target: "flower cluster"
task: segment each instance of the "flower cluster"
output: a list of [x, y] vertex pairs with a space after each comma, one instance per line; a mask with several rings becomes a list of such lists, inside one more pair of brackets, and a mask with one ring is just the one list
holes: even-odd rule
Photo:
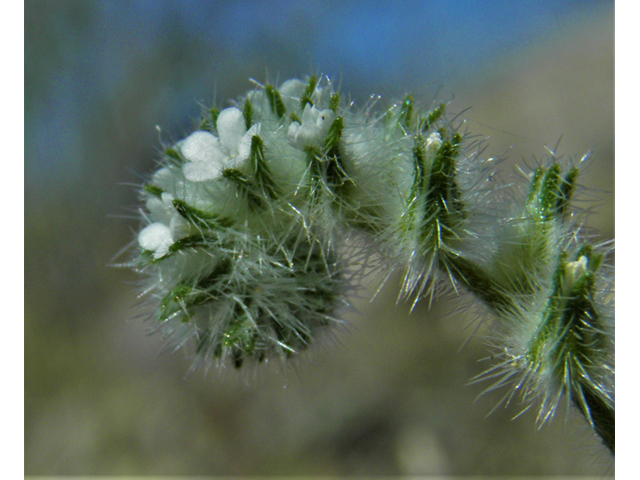
[[197, 362], [241, 365], [248, 359], [288, 358], [340, 324], [340, 313], [357, 281], [358, 270], [375, 250], [381, 268], [400, 269], [405, 273], [400, 298], [429, 299], [443, 286], [470, 292], [492, 312], [499, 364], [480, 377], [496, 379], [491, 388], [511, 384], [506, 401], [518, 391], [526, 402], [540, 400], [540, 424], [552, 416], [561, 398], [572, 400], [613, 451], [612, 423], [614, 419], [612, 274], [603, 262], [604, 250], [582, 239], [570, 205], [582, 163], [551, 156], [528, 175], [526, 192], [511, 191], [508, 207], [490, 184], [498, 160], [481, 158], [461, 127], [446, 119], [444, 103], [422, 108], [411, 96], [377, 113], [373, 102], [361, 110], [343, 103], [328, 79], [289, 80], [279, 87], [259, 85], [229, 108], [207, 110], [197, 131], [164, 150], [162, 166], [143, 187], [145, 227], [139, 232], [135, 268], [150, 279], [145, 294], [155, 305], [160, 328], [177, 346], [194, 349]]

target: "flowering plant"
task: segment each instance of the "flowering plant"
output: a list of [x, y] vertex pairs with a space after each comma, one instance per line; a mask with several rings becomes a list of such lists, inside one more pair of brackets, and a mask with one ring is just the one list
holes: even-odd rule
[[230, 363], [240, 368], [246, 361], [290, 357], [342, 323], [340, 312], [348, 303], [348, 295], [374, 259], [378, 268], [405, 272], [399, 299], [430, 300], [444, 287], [468, 291], [491, 311], [491, 345], [498, 363], [475, 380], [493, 380], [489, 390], [508, 385], [505, 403], [518, 393], [527, 407], [538, 404], [540, 425], [549, 420], [562, 400], [575, 404], [612, 453], [615, 445], [613, 271], [604, 261], [610, 247], [592, 244], [582, 232], [571, 202], [585, 158], [561, 159], [552, 152], [535, 168], [525, 172], [526, 184], [496, 189], [491, 181], [499, 159], [480, 159], [478, 145], [464, 129], [464, 122], [446, 119], [444, 103], [424, 109], [410, 96], [378, 113], [374, 99], [362, 109], [344, 103], [328, 79], [289, 80], [279, 87], [259, 85], [229, 108], [206, 110], [197, 132], [163, 150], [161, 167], [142, 188], [145, 225], [138, 236], [135, 259], [129, 264], [148, 278], [143, 296], [155, 305], [157, 325], [176, 346], [193, 349], [197, 364]]

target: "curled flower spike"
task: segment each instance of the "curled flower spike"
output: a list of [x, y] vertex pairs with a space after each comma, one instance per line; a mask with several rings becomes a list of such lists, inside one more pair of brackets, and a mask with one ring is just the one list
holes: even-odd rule
[[376, 114], [374, 101], [360, 110], [352, 104], [344, 105], [328, 78], [289, 79], [279, 87], [259, 84], [230, 108], [209, 110], [197, 131], [164, 150], [161, 167], [143, 187], [144, 221], [130, 265], [147, 278], [144, 296], [153, 307], [153, 319], [172, 345], [191, 350], [197, 364], [241, 367], [250, 361], [287, 360], [342, 325], [340, 314], [364, 273], [372, 268], [404, 271], [399, 299], [429, 300], [448, 286], [458, 294], [470, 293], [490, 311], [492, 345], [500, 362], [475, 380], [493, 380], [487, 391], [506, 386], [505, 403], [520, 394], [526, 406], [538, 405], [538, 425], [548, 422], [562, 401], [575, 405], [612, 453], [615, 448], [613, 269], [605, 266], [606, 251], [584, 238], [571, 203], [583, 161], [567, 161], [551, 155], [528, 175], [526, 191], [495, 187], [497, 158], [481, 159], [479, 145], [467, 136], [464, 123], [447, 120], [444, 103], [423, 107], [411, 95]]

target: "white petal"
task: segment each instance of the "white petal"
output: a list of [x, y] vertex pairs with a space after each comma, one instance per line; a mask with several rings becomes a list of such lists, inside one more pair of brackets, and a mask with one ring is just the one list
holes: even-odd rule
[[426, 144], [426, 152], [425, 165], [431, 165], [435, 159], [440, 148], [443, 142], [441, 137], [439, 133], [433, 131], [427, 139]]
[[295, 137], [296, 132], [298, 131], [301, 126], [300, 122], [294, 121], [289, 125], [289, 127], [287, 133], [288, 138], [292, 141]]
[[283, 97], [287, 96], [300, 98], [304, 93], [306, 89], [307, 83], [302, 81], [298, 79], [292, 79], [284, 82], [279, 88], [279, 92]]
[[257, 123], [257, 124], [252, 125], [250, 129], [247, 132], [245, 136], [246, 136], [250, 138], [255, 135], [260, 135], [261, 129], [261, 123]]
[[307, 104], [304, 109], [302, 117], [302, 125], [295, 122], [291, 124], [287, 132], [289, 140], [293, 145], [299, 148], [310, 145], [321, 145], [325, 138], [332, 123], [335, 119], [335, 114], [332, 110], [328, 109], [321, 111]]
[[248, 93], [247, 98], [251, 101], [252, 107], [255, 112], [259, 114], [261, 113], [270, 112], [269, 101], [266, 94], [264, 90], [255, 90]]
[[218, 178], [222, 175], [223, 166], [221, 162], [190, 162], [183, 165], [182, 169], [186, 179], [192, 182], [202, 182], [212, 180]]
[[320, 143], [316, 125], [307, 123], [300, 126], [296, 121], [290, 125], [288, 132], [288, 138], [292, 145], [300, 149], [310, 145], [319, 145]]
[[442, 143], [442, 139], [440, 133], [436, 132], [434, 132], [429, 135], [428, 140], [427, 138], [428, 143], [435, 142], [437, 142], [440, 146]]
[[152, 184], [160, 187], [166, 190], [168, 188], [173, 187], [176, 181], [176, 174], [169, 168], [163, 167], [154, 174], [151, 181]]
[[572, 262], [568, 262], [565, 266], [565, 270], [563, 290], [564, 290], [565, 294], [569, 295], [574, 284], [580, 277], [586, 273], [588, 265], [588, 260], [586, 256], [582, 256], [576, 261]]
[[314, 125], [303, 125], [296, 134], [296, 142], [300, 145], [304, 146], [313, 145], [321, 145], [322, 138], [320, 136], [317, 127]]
[[250, 157], [252, 139], [254, 135], [259, 135], [260, 131], [260, 124], [254, 124], [247, 132], [242, 138], [238, 146], [238, 151], [235, 163], [238, 163]]
[[306, 104], [304, 109], [303, 112], [302, 119], [302, 123], [303, 125], [308, 124], [315, 123], [316, 119], [317, 119], [318, 111], [314, 106], [313, 108], [310, 104]]
[[170, 230], [173, 241], [176, 241], [190, 234], [190, 225], [188, 221], [180, 215], [177, 214], [172, 217], [170, 224]]
[[298, 112], [301, 107], [300, 100], [306, 89], [307, 83], [301, 81], [297, 79], [288, 80], [282, 84], [282, 86], [278, 89], [286, 108], [288, 112]]
[[175, 198], [172, 194], [165, 192], [161, 195], [162, 202], [169, 207], [173, 207], [173, 202]]
[[318, 112], [318, 116], [316, 120], [316, 125], [318, 129], [319, 138], [323, 139], [327, 134], [336, 116], [334, 112], [330, 109], [326, 109]]
[[181, 148], [183, 154], [188, 161], [193, 162], [222, 161], [225, 156], [223, 151], [221, 149], [220, 144], [217, 138], [209, 132], [201, 131], [196, 131], [185, 140]]
[[156, 222], [147, 226], [139, 233], [138, 238], [139, 245], [145, 250], [156, 251], [163, 245], [169, 245], [173, 243], [173, 241], [170, 228], [168, 226], [158, 222]]
[[247, 132], [244, 116], [241, 110], [235, 107], [231, 107], [223, 110], [219, 115], [217, 122], [217, 128], [220, 139], [220, 142], [230, 156], [235, 156], [237, 153], [238, 146], [242, 138]]
[[301, 124], [297, 122], [292, 122], [289, 127], [287, 132], [287, 136], [290, 143], [295, 146], [301, 148], [302, 146], [297, 144], [296, 140], [296, 136], [298, 131], [301, 127]]
[[171, 246], [171, 242], [165, 242], [156, 250], [153, 256], [156, 259], [162, 258], [164, 256], [169, 252], [169, 247]]
[[146, 208], [150, 213], [152, 218], [155, 222], [159, 222], [168, 225], [171, 219], [173, 212], [173, 206], [169, 207], [167, 204], [157, 197], [154, 196], [148, 199], [146, 203]]

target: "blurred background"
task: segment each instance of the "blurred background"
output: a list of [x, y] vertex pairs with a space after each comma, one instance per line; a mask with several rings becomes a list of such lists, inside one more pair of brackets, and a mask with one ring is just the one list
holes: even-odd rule
[[[421, 304], [410, 316], [408, 306], [395, 304], [399, 279], [392, 279], [372, 304], [365, 298], [355, 301], [360, 313], [347, 315], [352, 328], [283, 370], [276, 368], [186, 373], [191, 361], [181, 353], [160, 353], [163, 343], [138, 316], [134, 273], [111, 267], [118, 252], [136, 237], [138, 196], [135, 187], [152, 171], [159, 146], [157, 124], [164, 140], [179, 139], [190, 132], [203, 104], [220, 106], [251, 88], [250, 78], [274, 82], [324, 72], [360, 105], [374, 92], [390, 102], [411, 93], [428, 103], [437, 97], [452, 101], [450, 112], [463, 112], [472, 132], [490, 137], [486, 155], [504, 154], [516, 163], [532, 162], [562, 138], [558, 152], [577, 156], [593, 150], [592, 162], [582, 181], [602, 199], [590, 224], [602, 230], [601, 240], [613, 238], [614, 40], [613, 1], [528, 0], [518, 1], [265, 1], [25, 1], [25, 10], [25, 470], [26, 474], [257, 475], [428, 475], [432, 474], [483, 475], [600, 475], [613, 472], [613, 463], [577, 415], [564, 414], [536, 433], [532, 411], [511, 422], [520, 407], [516, 404], [485, 417], [502, 395], [497, 391], [474, 400], [487, 385], [467, 385], [468, 380], [488, 367], [483, 340], [470, 337], [469, 318], [452, 316], [452, 299], [442, 298], [429, 311]], [[509, 179], [513, 168], [505, 162], [505, 177]]]

